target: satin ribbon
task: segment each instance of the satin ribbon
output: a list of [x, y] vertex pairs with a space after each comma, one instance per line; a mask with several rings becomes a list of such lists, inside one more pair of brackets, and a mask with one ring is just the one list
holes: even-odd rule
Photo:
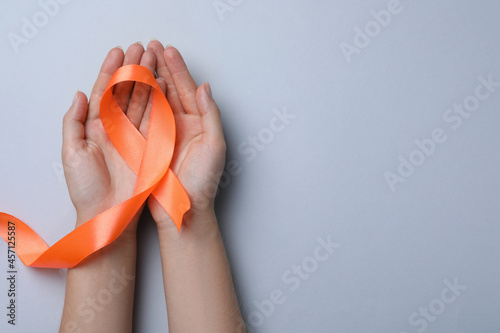
[[[15, 223], [15, 252], [26, 266], [50, 268], [72, 268], [88, 256], [114, 241], [123, 231], [151, 194], [153, 195], [170, 216], [180, 232], [183, 215], [190, 207], [190, 200], [181, 183], [169, 167], [173, 155], [175, 143], [175, 122], [172, 110], [160, 87], [151, 72], [145, 67], [137, 65], [129, 65], [119, 68], [113, 75], [101, 100], [100, 113], [104, 128], [115, 147], [130, 167], [137, 175], [137, 179], [132, 197], [120, 204], [109, 209], [80, 226], [50, 247], [26, 224], [12, 215], [0, 213], [0, 234], [4, 240], [8, 241], [8, 226]], [[112, 90], [113, 86], [124, 81], [133, 81], [145, 83], [153, 88], [152, 106], [146, 139], [142, 135], [123, 112], [114, 98]]]

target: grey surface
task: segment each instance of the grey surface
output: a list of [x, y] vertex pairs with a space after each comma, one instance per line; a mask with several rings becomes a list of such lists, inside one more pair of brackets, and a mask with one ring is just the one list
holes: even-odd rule
[[[9, 33], [21, 34], [23, 21], [42, 9], [37, 1], [3, 1], [0, 12], [1, 58], [0, 105], [0, 209], [25, 220], [51, 245], [72, 230], [75, 215], [60, 171], [61, 121], [77, 88], [89, 93], [107, 51], [118, 44], [125, 47], [138, 40], [147, 43], [152, 36], [179, 48], [198, 83], [209, 80], [222, 112], [228, 146], [228, 160], [238, 160], [241, 170], [220, 193], [216, 207], [244, 316], [250, 332], [434, 332], [487, 333], [500, 332], [499, 210], [499, 157], [500, 91], [495, 91], [455, 130], [443, 117], [450, 108], [474, 94], [480, 76], [500, 81], [499, 1], [401, 1], [401, 10], [349, 63], [341, 50], [342, 43], [353, 44], [356, 27], [374, 26], [370, 11], [386, 9], [391, 1], [256, 1], [220, 0], [233, 8], [219, 17], [212, 1], [187, 1], [97, 2], [69, 1], [16, 53], [8, 38]], [[65, 272], [25, 268], [19, 261], [17, 326], [8, 326], [5, 314], [0, 313], [0, 332], [56, 332], [64, 300]], [[134, 327], [136, 332], [165, 332], [167, 323], [156, 234], [152, 220], [145, 219], [140, 231], [139, 278]], [[392, 192], [383, 173], [397, 173], [399, 155], [406, 159], [418, 149], [414, 141], [427, 139], [439, 127], [447, 138]], [[276, 110], [285, 110], [296, 117], [249, 161], [244, 141], [268, 128]], [[319, 240], [329, 238], [338, 245], [325, 260], [326, 252], [316, 252], [324, 261], [312, 259]], [[7, 246], [0, 244], [0, 272], [7, 272]], [[0, 282], [0, 308], [6, 309], [7, 281]], [[293, 278], [292, 266], [304, 264], [311, 273]], [[271, 310], [267, 300], [280, 291], [279, 303]], [[466, 289], [452, 291], [445, 289], [455, 282]], [[427, 319], [418, 312], [434, 306]], [[264, 312], [255, 304], [267, 304]]]

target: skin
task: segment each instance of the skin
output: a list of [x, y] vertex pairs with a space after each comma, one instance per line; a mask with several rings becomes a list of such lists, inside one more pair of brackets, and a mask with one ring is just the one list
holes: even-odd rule
[[[168, 215], [154, 198], [150, 197], [147, 203], [158, 228], [166, 300], [170, 332], [245, 332], [214, 210], [215, 190], [224, 167], [225, 146], [220, 113], [211, 95], [210, 87], [207, 82], [198, 87], [192, 78], [179, 52], [173, 47], [164, 48], [158, 41], [151, 41], [145, 51], [141, 44], [132, 44], [125, 54], [120, 48], [111, 49], [104, 62], [87, 104], [86, 94], [79, 92], [63, 120], [63, 163], [69, 192], [77, 213], [77, 226], [132, 196], [136, 176], [119, 154], [107, 136], [99, 116], [99, 104], [105, 89], [114, 71], [122, 65], [137, 64], [145, 66], [158, 76], [157, 80], [170, 103], [175, 117], [177, 134], [175, 152], [170, 167], [179, 178], [190, 198], [192, 207], [185, 215], [180, 233]], [[66, 295], [60, 332], [131, 332], [136, 254], [136, 230], [142, 208], [116, 241], [90, 256], [75, 268], [68, 270]], [[142, 134], [146, 136], [151, 104], [150, 87], [138, 83], [124, 82], [114, 87], [115, 99], [130, 120]]]

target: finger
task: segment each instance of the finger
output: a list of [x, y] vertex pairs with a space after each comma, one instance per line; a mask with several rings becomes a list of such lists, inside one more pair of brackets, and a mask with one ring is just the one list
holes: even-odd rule
[[185, 112], [176, 89], [175, 83], [170, 73], [165, 61], [164, 54], [164, 49], [162, 45], [159, 41], [153, 40], [148, 45], [148, 49], [155, 53], [157, 62], [156, 67], [157, 76], [163, 78], [166, 84], [166, 95], [174, 114], [184, 114]]
[[[133, 89], [134, 85], [134, 81], [125, 81], [117, 84], [114, 88], [114, 93], [115, 99], [122, 110], [126, 113], [128, 109], [129, 103]], [[144, 47], [138, 42], [131, 45], [127, 50], [125, 54], [123, 62], [123, 66], [133, 64], [139, 64], [142, 56], [144, 52]]]
[[75, 96], [72, 105], [64, 116], [63, 121], [63, 155], [70, 151], [77, 151], [86, 147], [85, 134], [85, 125], [88, 110], [87, 97], [84, 93], [78, 91]]
[[201, 85], [198, 89], [196, 95], [196, 99], [198, 104], [198, 108], [202, 117], [202, 128], [203, 134], [207, 136], [211, 142], [217, 143], [221, 143], [224, 141], [224, 137], [221, 116], [219, 109], [212, 97], [212, 94], [210, 86], [208, 82]]
[[[127, 115], [136, 128], [139, 128], [145, 111], [148, 104], [150, 93], [152, 88], [148, 85], [140, 82], [136, 82], [134, 86], [127, 113]], [[140, 65], [147, 67], [153, 74], [155, 72], [156, 56], [150, 51], [144, 52], [140, 62]]]
[[178, 96], [186, 113], [191, 114], [198, 115], [200, 114], [197, 108], [196, 101], [196, 94], [197, 86], [190, 74], [184, 61], [178, 50], [171, 46], [170, 46], [165, 49], [164, 54], [165, 62], [173, 79]]
[[94, 119], [99, 118], [100, 102], [106, 88], [114, 72], [122, 65], [124, 57], [123, 49], [116, 47], [109, 52], [105, 59], [101, 68], [97, 79], [90, 95], [89, 110], [87, 115], [88, 119]]
[[[146, 137], [149, 123], [151, 109], [152, 107], [153, 95], [154, 91], [152, 90], [151, 90], [147, 106], [140, 124], [139, 126], [139, 130], [144, 137]], [[156, 80], [160, 87], [163, 93], [165, 94], [166, 86], [166, 84], [163, 78], [157, 78]]]

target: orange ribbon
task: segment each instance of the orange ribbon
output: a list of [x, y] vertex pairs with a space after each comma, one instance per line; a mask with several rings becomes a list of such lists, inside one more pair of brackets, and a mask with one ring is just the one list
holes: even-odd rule
[[[12, 236], [15, 224], [15, 250], [18, 256], [26, 266], [52, 268], [72, 268], [88, 256], [114, 241], [123, 231], [150, 195], [153, 195], [170, 216], [180, 231], [183, 215], [190, 207], [189, 197], [178, 179], [169, 167], [173, 155], [175, 143], [175, 121], [171, 108], [160, 87], [151, 72], [145, 67], [137, 65], [128, 65], [118, 69], [111, 79], [101, 100], [100, 113], [104, 128], [115, 147], [137, 176], [133, 197], [93, 218], [77, 228], [50, 247], [27, 225], [10, 214], [0, 213], [0, 234], [5, 241], [9, 241], [9, 225]], [[144, 83], [153, 87], [153, 98], [148, 130], [146, 140], [123, 112], [113, 97], [112, 86], [124, 81], [135, 81]]]

